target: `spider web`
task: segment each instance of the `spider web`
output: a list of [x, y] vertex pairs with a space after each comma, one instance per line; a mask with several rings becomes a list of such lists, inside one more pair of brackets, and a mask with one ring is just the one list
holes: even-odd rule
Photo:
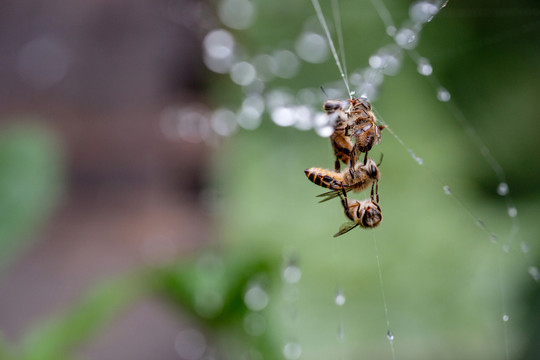
[[[381, 0], [371, 2], [382, 29], [360, 15], [365, 9], [353, 8], [353, 4], [335, 1], [322, 8], [313, 0], [316, 18], [308, 16], [294, 45], [275, 46], [250, 55], [235, 33], [253, 27], [255, 9], [265, 5], [245, 0], [227, 0], [220, 3], [218, 12], [221, 21], [230, 28], [209, 31], [203, 44], [206, 65], [212, 70], [226, 75], [246, 93], [238, 109], [220, 108], [206, 112], [195, 109], [197, 125], [190, 118], [174, 119], [180, 124], [175, 131], [190, 130], [185, 139], [193, 139], [193, 133], [212, 144], [238, 132], [239, 128], [253, 130], [259, 128], [264, 112], [280, 128], [296, 127], [298, 133], [287, 138], [303, 137], [298, 131], [311, 130], [324, 137], [331, 133], [331, 125], [319, 110], [326, 98], [318, 88], [322, 84], [329, 97], [343, 99], [353, 94], [367, 96], [374, 104], [379, 120], [389, 126], [377, 150], [386, 153], [381, 180], [382, 207], [386, 222], [372, 233], [373, 243], [368, 247], [369, 234], [359, 233], [330, 245], [326, 238], [310, 245], [329, 255], [327, 259], [313, 259], [331, 272], [333, 304], [324, 305], [324, 311], [333, 313], [333, 324], [321, 328], [318, 335], [309, 337], [305, 324], [310, 322], [297, 315], [284, 321], [283, 354], [287, 359], [316, 358], [322, 348], [332, 348], [337, 343], [341, 359], [354, 358], [361, 354], [367, 358], [390, 354], [394, 358], [406, 357], [425, 358], [448, 351], [452, 357], [494, 358], [503, 352], [506, 359], [515, 358], [521, 342], [517, 325], [509, 326], [521, 316], [515, 305], [519, 285], [524, 282], [524, 266], [536, 282], [539, 276], [523, 232], [505, 172], [482, 139], [482, 134], [491, 128], [485, 124], [479, 132], [466, 114], [470, 111], [460, 93], [447, 90], [438, 76], [438, 64], [445, 65], [445, 57], [427, 47], [422, 55], [418, 47], [439, 21], [471, 15], [516, 17], [525, 21], [515, 28], [509, 26], [478, 44], [453, 42], [446, 50], [447, 57], [454, 57], [465, 49], [523, 37], [537, 29], [539, 12], [533, 9], [499, 10], [494, 6], [479, 10], [463, 9], [446, 15], [454, 3], [418, 1], [408, 9], [394, 3], [390, 11]], [[306, 258], [316, 258], [303, 241], [288, 241], [284, 253], [282, 301], [291, 313], [313, 314], [312, 305], [302, 301], [301, 295], [310, 285], [309, 275], [314, 268]], [[495, 175], [495, 191], [505, 203], [506, 214], [492, 208], [501, 208], [500, 198], [481, 202], [467, 172], [474, 173], [474, 166], [487, 166]], [[440, 107], [447, 106], [444, 120], [459, 126], [439, 125], [441, 130], [416, 120], [426, 108]], [[313, 64], [314, 86], [295, 89], [286, 82], [309, 67], [303, 64]], [[319, 208], [308, 215], [338, 225], [342, 220], [339, 206]], [[352, 48], [372, 47], [366, 68], [356, 68], [362, 63], [351, 56]], [[353, 37], [350, 23], [352, 18], [369, 25]], [[413, 105], [394, 100], [419, 88], [420, 96], [407, 96]], [[443, 152], [452, 151], [460, 163], [477, 158], [473, 163], [457, 164]], [[391, 350], [385, 354], [378, 339], [386, 337]], [[324, 66], [328, 53], [335, 59], [334, 69]], [[405, 77], [409, 85], [392, 86], [392, 81]], [[417, 265], [432, 257], [438, 258], [429, 267]], [[323, 51], [327, 39], [336, 39], [336, 44]], [[306, 232], [321, 239], [317, 226], [315, 230]], [[275, 29], [277, 38], [290, 36]], [[428, 193], [429, 201], [421, 200], [420, 193]], [[285, 150], [275, 156], [283, 159], [288, 156]], [[350, 279], [356, 277], [363, 279], [360, 286]], [[278, 196], [268, 201], [291, 201]], [[439, 296], [445, 299], [426, 301], [422, 299]], [[354, 70], [347, 71], [346, 55]], [[462, 263], [454, 263], [459, 257], [468, 258]], [[370, 298], [364, 291], [380, 294]], [[424, 272], [435, 273], [430, 277], [423, 277]], [[445, 257], [443, 251], [458, 255]], [[392, 20], [396, 13], [403, 21]], [[436, 40], [443, 41], [439, 30]], [[170, 124], [170, 118], [164, 118], [164, 124]], [[273, 21], [260, 26], [273, 26]], [[409, 70], [412, 63], [417, 73]], [[433, 332], [442, 334], [433, 339]]]

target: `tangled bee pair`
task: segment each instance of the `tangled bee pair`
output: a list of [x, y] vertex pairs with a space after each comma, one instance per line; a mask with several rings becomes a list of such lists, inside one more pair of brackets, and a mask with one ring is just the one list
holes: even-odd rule
[[[306, 177], [315, 184], [332, 190], [317, 196], [323, 198], [320, 203], [339, 196], [343, 206], [345, 214], [351, 221], [342, 225], [334, 237], [340, 236], [358, 226], [365, 228], [375, 228], [382, 222], [382, 213], [379, 205], [378, 182], [380, 174], [377, 164], [367, 155], [373, 146], [381, 142], [381, 132], [386, 126], [377, 125], [370, 103], [366, 99], [353, 98], [345, 101], [333, 100], [326, 101], [323, 107], [334, 126], [334, 131], [330, 138], [336, 159], [334, 171], [316, 167], [305, 170]], [[370, 198], [362, 201], [348, 198], [347, 193], [351, 191], [358, 192], [368, 188], [371, 185], [371, 193]], [[348, 166], [340, 172], [340, 161]], [[360, 153], [364, 153], [363, 163], [358, 161]]]

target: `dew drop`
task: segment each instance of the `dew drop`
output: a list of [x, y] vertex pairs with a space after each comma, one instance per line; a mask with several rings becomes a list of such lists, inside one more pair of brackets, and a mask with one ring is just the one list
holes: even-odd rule
[[278, 65], [275, 59], [271, 56], [267, 54], [259, 54], [253, 58], [252, 62], [256, 69], [257, 77], [263, 81], [269, 81], [274, 78], [277, 71]]
[[275, 75], [282, 78], [291, 78], [295, 76], [298, 72], [300, 66], [300, 62], [297, 56], [292, 52], [288, 50], [279, 50], [273, 53], [273, 58], [275, 59], [276, 63]]
[[394, 337], [393, 333], [391, 329], [388, 329], [387, 333], [386, 335], [389, 341], [392, 342], [393, 342], [394, 338]]
[[446, 186], [443, 186], [444, 193], [447, 195], [451, 195], [452, 193], [450, 187], [448, 185], [444, 185]]
[[509, 191], [509, 188], [507, 184], [508, 183], [502, 182], [498, 184], [497, 191], [498, 195], [503, 196], [507, 195]]
[[249, 288], [244, 295], [244, 302], [249, 309], [253, 311], [260, 311], [264, 309], [268, 304], [269, 299], [267, 294], [265, 290], [259, 285], [254, 285]]
[[346, 300], [346, 298], [342, 290], [340, 289], [339, 288], [336, 292], [336, 294], [334, 300], [336, 305], [338, 306], [342, 306], [345, 304]]
[[481, 228], [484, 229], [486, 228], [485, 224], [482, 219], [477, 218], [476, 220], [476, 224]]
[[508, 322], [509, 320], [509, 316], [508, 314], [504, 314], [502, 318], [504, 322]]
[[530, 249], [527, 243], [523, 242], [521, 244], [521, 251], [526, 254], [527, 253], [529, 253]]
[[206, 35], [203, 41], [203, 46], [205, 53], [209, 56], [213, 58], [219, 59], [223, 59], [228, 58], [232, 56], [234, 51], [235, 41], [233, 35], [229, 32], [225, 30], [221, 29], [217, 29], [210, 32]]
[[389, 26], [386, 28], [386, 32], [389, 36], [394, 37], [396, 33], [397, 30], [395, 26]]
[[535, 281], [539, 281], [540, 279], [540, 273], [537, 267], [535, 266], [531, 266], [528, 268], [528, 272], [532, 277]]
[[211, 117], [211, 120], [210, 120], [212, 128], [216, 133], [222, 136], [228, 136], [235, 132], [237, 128], [236, 115], [231, 111], [227, 109], [222, 108], [216, 110]]
[[293, 111], [288, 107], [278, 107], [271, 112], [271, 117], [274, 122], [275, 123], [279, 126], [285, 127], [293, 125], [295, 121], [295, 119]]
[[237, 84], [242, 86], [246, 86], [250, 84], [255, 80], [256, 76], [256, 70], [254, 66], [247, 62], [243, 61], [237, 63], [233, 65], [230, 71], [230, 76], [232, 81]]
[[327, 126], [319, 127], [315, 128], [316, 133], [320, 136], [323, 137], [329, 137], [334, 131], [334, 130], [333, 126], [329, 125], [325, 125]]
[[261, 112], [258, 111], [256, 107], [250, 106], [243, 106], [237, 115], [237, 121], [239, 125], [243, 128], [247, 130], [253, 130], [257, 128], [260, 124], [262, 120], [261, 116]]
[[[322, 63], [327, 59], [329, 54], [327, 42], [325, 38], [319, 34], [311, 32], [305, 32], [301, 34], [295, 45], [295, 50], [299, 57], [304, 60], [311, 63]], [[344, 77], [344, 74], [341, 75]]]
[[338, 340], [343, 341], [341, 342], [345, 341], [345, 332], [344, 327], [342, 323], [341, 322], [338, 326], [337, 330], [337, 334]]
[[417, 71], [422, 75], [427, 76], [431, 75], [433, 71], [433, 69], [428, 59], [424, 58], [420, 58], [418, 61]]
[[299, 359], [302, 353], [302, 349], [300, 345], [298, 343], [294, 342], [289, 342], [283, 346], [283, 354], [286, 359], [290, 360], [294, 360]]
[[437, 91], [437, 99], [442, 102], [447, 102], [451, 99], [451, 95], [448, 90], [443, 87], [439, 87]]
[[423, 159], [419, 157], [410, 149], [408, 149], [409, 154], [410, 154], [415, 161], [420, 165], [423, 165]]
[[297, 283], [300, 279], [302, 274], [300, 268], [295, 265], [288, 265], [283, 271], [282, 275], [285, 282], [292, 284]]
[[508, 211], [508, 213], [509, 217], [514, 218], [517, 216], [517, 209], [515, 207], [511, 206], [512, 207], [509, 207], [507, 211]]
[[437, 6], [428, 1], [417, 1], [411, 5], [409, 9], [409, 13], [410, 19], [414, 22], [418, 24], [423, 24], [429, 21], [438, 13], [439, 9]]
[[256, 11], [253, 3], [248, 0], [225, 0], [220, 3], [218, 9], [218, 15], [223, 24], [224, 24], [231, 28], [241, 30], [249, 28], [253, 23]]
[[394, 37], [394, 39], [397, 45], [405, 49], [411, 49], [415, 48], [418, 43], [419, 38], [417, 32], [410, 28], [405, 27], [398, 30]]

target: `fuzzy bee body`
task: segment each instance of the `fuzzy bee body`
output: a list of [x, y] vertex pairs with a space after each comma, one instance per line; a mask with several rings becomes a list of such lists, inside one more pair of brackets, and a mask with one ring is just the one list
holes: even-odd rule
[[376, 182], [372, 187], [370, 199], [359, 201], [360, 200], [349, 199], [345, 196], [341, 196], [342, 205], [344, 209], [344, 214], [350, 221], [343, 224], [334, 236], [335, 237], [342, 235], [358, 226], [368, 229], [372, 229], [378, 226], [382, 221], [382, 212], [378, 203], [379, 201], [378, 188]]
[[317, 196], [324, 197], [321, 202], [327, 201], [340, 195], [342, 191], [348, 192], [351, 191], [359, 192], [367, 188], [380, 178], [380, 172], [377, 165], [373, 159], [369, 159], [365, 165], [360, 163], [356, 164], [353, 169], [347, 168], [340, 172], [337, 172], [321, 168], [313, 167], [305, 170], [305, 173], [309, 180], [318, 185], [332, 190]]

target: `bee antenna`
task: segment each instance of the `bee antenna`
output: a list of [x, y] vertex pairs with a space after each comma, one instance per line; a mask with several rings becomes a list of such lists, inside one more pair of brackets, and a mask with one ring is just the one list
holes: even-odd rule
[[323, 93], [326, 97], [328, 99], [329, 97], [325, 90], [324, 89], [324, 88], [321, 84], [320, 88]]
[[383, 159], [384, 155], [385, 154], [381, 153], [379, 161], [377, 164], [378, 168], [382, 163]]

